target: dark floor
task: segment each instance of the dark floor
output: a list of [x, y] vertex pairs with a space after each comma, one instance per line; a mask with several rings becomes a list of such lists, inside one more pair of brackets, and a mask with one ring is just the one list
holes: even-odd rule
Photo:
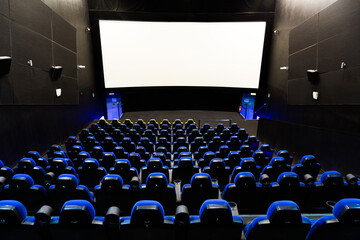
[[209, 123], [213, 128], [219, 123], [223, 123], [227, 127], [233, 122], [237, 123], [241, 127], [245, 128], [250, 135], [255, 135], [256, 137], [257, 132], [258, 120], [246, 120], [237, 112], [213, 111], [189, 110], [182, 110], [180, 111], [150, 111], [134, 112], [130, 112], [124, 113], [120, 119], [122, 121], [127, 118], [135, 121], [138, 119], [142, 119], [146, 122], [153, 118], [159, 122], [163, 119], [169, 119], [170, 122], [172, 122], [176, 119], [180, 119], [184, 122], [188, 119], [192, 119], [196, 122], [198, 126], [202, 126], [205, 123]]

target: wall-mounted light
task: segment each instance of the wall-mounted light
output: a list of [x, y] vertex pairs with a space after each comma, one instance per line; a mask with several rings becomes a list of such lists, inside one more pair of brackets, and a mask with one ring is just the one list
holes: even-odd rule
[[310, 82], [314, 84], [315, 84], [319, 83], [320, 79], [319, 73], [317, 69], [311, 69], [307, 70], [307, 77]]
[[91, 31], [90, 27], [86, 27], [85, 30], [86, 32], [90, 32]]
[[279, 35], [280, 33], [280, 31], [279, 30], [275, 30], [273, 31], [274, 35]]
[[347, 67], [347, 64], [344, 62], [342, 62], [341, 65], [341, 69], [343, 69]]
[[33, 65], [33, 61], [31, 59], [27, 61], [28, 66], [32, 67]]
[[0, 76], [3, 75], [8, 74], [10, 71], [11, 64], [12, 58], [9, 56], [0, 56]]
[[319, 92], [315, 91], [313, 91], [313, 95], [312, 93], [313, 97], [313, 99], [316, 100], [318, 100], [319, 94]]
[[84, 65], [78, 65], [78, 69], [85, 69], [87, 67]]
[[63, 67], [61, 66], [53, 66], [50, 68], [50, 72], [51, 78], [52, 80], [56, 80], [60, 78], [61, 76], [62, 71]]
[[284, 66], [280, 67], [280, 70], [283, 71], [288, 71], [288, 66]]

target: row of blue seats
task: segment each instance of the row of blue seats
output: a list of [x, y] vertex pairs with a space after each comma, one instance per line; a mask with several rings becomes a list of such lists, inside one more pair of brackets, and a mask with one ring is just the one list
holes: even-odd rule
[[312, 221], [307, 217], [303, 216], [297, 204], [291, 201], [278, 201], [271, 204], [267, 211], [266, 216], [261, 216], [248, 223], [244, 223], [243, 218], [233, 213], [229, 204], [223, 200], [212, 199], [204, 202], [198, 215], [191, 216], [185, 206], [179, 206], [175, 216], [166, 216], [162, 206], [158, 201], [145, 200], [137, 202], [133, 207], [130, 216], [120, 217], [118, 207], [110, 207], [106, 214], [99, 216], [90, 202], [83, 200], [75, 200], [67, 201], [62, 207], [61, 212], [57, 215], [52, 213], [51, 207], [44, 206], [32, 217], [27, 216], [26, 208], [20, 202], [11, 200], [0, 201], [0, 225], [1, 239], [7, 240], [22, 239], [67, 239], [71, 240], [90, 239], [131, 239], [187, 240], [204, 238], [209, 240], [228, 239], [235, 236], [239, 238], [244, 234], [245, 240], [270, 239], [314, 240], [333, 239], [356, 239], [360, 232], [360, 199], [342, 199], [334, 206], [332, 215], [322, 217], [317, 220]]
[[[51, 160], [50, 165], [46, 166], [45, 170], [39, 165], [47, 160], [37, 158], [37, 161], [31, 158], [25, 158], [20, 160], [17, 166], [13, 170], [3, 166], [0, 160], [0, 176], [10, 179], [12, 175], [17, 173], [28, 174], [34, 179], [35, 183], [45, 186], [49, 186], [56, 177], [64, 173], [77, 175], [80, 180], [80, 183], [87, 186], [91, 189], [100, 182], [107, 173], [118, 174], [122, 177], [126, 184], [129, 184], [132, 178], [136, 177], [140, 183], [145, 181], [148, 175], [153, 172], [161, 172], [166, 175], [170, 181], [181, 180], [182, 184], [189, 183], [192, 176], [197, 173], [201, 172], [208, 173], [217, 180], [222, 190], [229, 182], [233, 182], [236, 175], [240, 172], [251, 172], [259, 182], [274, 182], [281, 172], [289, 172], [291, 168], [282, 157], [276, 157], [271, 160], [268, 166], [261, 169], [253, 158], [245, 158], [241, 159], [238, 153], [236, 158], [229, 158], [224, 160], [216, 158], [213, 153], [209, 152], [204, 154], [204, 159], [200, 159], [198, 163], [190, 157], [182, 157], [178, 160], [172, 163], [164, 158], [151, 158], [146, 162], [140, 158], [132, 159], [132, 162], [126, 159], [115, 159], [114, 155], [108, 154], [110, 157], [100, 159], [100, 164], [98, 160], [91, 158], [89, 154], [87, 156], [79, 167], [75, 170], [73, 162], [69, 159], [65, 158], [56, 158]], [[305, 182], [305, 175], [307, 174], [316, 179], [320, 169], [319, 165], [314, 157], [308, 155], [303, 157], [301, 164], [296, 165], [291, 171], [297, 173], [301, 181]], [[174, 164], [170, 170], [168, 168]], [[213, 158], [208, 157], [213, 156]]]
[[75, 199], [83, 199], [96, 203], [98, 210], [102, 213], [110, 206], [114, 205], [119, 207], [123, 214], [128, 214], [132, 205], [137, 201], [143, 199], [150, 199], [160, 201], [168, 213], [173, 213], [178, 204], [184, 204], [190, 209], [191, 213], [198, 211], [201, 203], [207, 199], [221, 197], [226, 200], [237, 203], [239, 211], [243, 213], [262, 213], [272, 201], [288, 199], [293, 200], [306, 212], [329, 212], [327, 201], [336, 201], [346, 197], [360, 197], [360, 181], [353, 175], [347, 175], [344, 182], [343, 176], [335, 171], [328, 171], [322, 175], [319, 182], [307, 182], [307, 184], [300, 182], [299, 178], [294, 172], [287, 172], [280, 174], [276, 182], [268, 184], [256, 183], [254, 175], [249, 172], [242, 172], [237, 174], [233, 183], [228, 183], [220, 196], [221, 187], [212, 181], [211, 175], [204, 173], [198, 173], [193, 175], [189, 184], [184, 184], [181, 190], [180, 184], [175, 185], [168, 182], [168, 178], [162, 173], [150, 173], [145, 183], [140, 185], [138, 181], [132, 179], [129, 185], [124, 183], [122, 177], [116, 174], [109, 174], [103, 177], [100, 183], [93, 188], [91, 193], [86, 186], [79, 185], [79, 180], [74, 174], [61, 174], [48, 189], [34, 183], [33, 179], [28, 174], [16, 174], [0, 192], [0, 199], [15, 199], [20, 201], [30, 209], [35, 212], [41, 204], [51, 204], [57, 211], [66, 200]]

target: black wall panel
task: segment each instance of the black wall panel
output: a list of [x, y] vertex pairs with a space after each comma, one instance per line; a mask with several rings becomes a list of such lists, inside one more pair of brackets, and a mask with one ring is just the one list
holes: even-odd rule
[[9, 56], [11, 55], [10, 40], [10, 23], [8, 19], [0, 15], [0, 56]]
[[316, 102], [313, 98], [312, 93], [317, 90], [317, 86], [313, 85], [307, 78], [302, 78], [298, 79], [293, 79], [288, 81], [288, 87], [289, 91], [288, 98], [288, 104], [299, 104], [300, 100], [300, 104], [307, 105], [316, 104]]
[[334, 71], [340, 69], [342, 61], [346, 63], [348, 67], [352, 67], [360, 65], [360, 49], [359, 45], [360, 41], [360, 27], [354, 27], [343, 33], [335, 36], [324, 41], [319, 43], [319, 72], [325, 72]]
[[3, 76], [0, 80], [0, 105], [9, 105], [13, 104], [14, 97], [13, 94], [11, 78], [10, 78], [8, 74], [7, 76]]
[[[78, 104], [79, 102], [79, 92], [78, 81], [75, 79], [70, 78], [66, 77], [63, 77], [57, 81], [56, 82], [56, 88], [60, 88], [62, 89], [62, 93], [60, 97], [55, 97], [55, 104], [60, 105], [71, 105]], [[55, 89], [54, 92], [55, 94]]]
[[75, 52], [77, 51], [76, 42], [76, 28], [75, 28], [57, 14], [53, 13], [52, 25], [53, 27], [53, 40], [59, 44]]
[[40, 1], [36, 0], [27, 0], [25, 5], [23, 0], [10, 0], [10, 18], [19, 23], [30, 28], [31, 29], [50, 39], [51, 37], [51, 19], [52, 13], [51, 9], [44, 4]]
[[0, 14], [2, 14], [8, 17], [9, 15], [9, 3], [8, 1], [10, 0], [3, 0], [1, 1], [0, 2]]
[[318, 27], [318, 15], [315, 15], [294, 29], [290, 32], [290, 38], [289, 43], [290, 41], [289, 50], [289, 54], [293, 54], [294, 52], [298, 51], [315, 44], [318, 42], [317, 34], [318, 35], [317, 31]]
[[321, 41], [328, 38], [341, 33], [348, 30], [349, 28], [360, 25], [360, 1], [356, 0], [341, 0], [343, 1], [338, 1], [330, 6], [319, 13], [319, 41]]
[[53, 44], [54, 60], [54, 65], [58, 65], [63, 66], [62, 75], [69, 76], [67, 77], [77, 78], [77, 58], [76, 54], [63, 47], [59, 46], [59, 45], [55, 43]]
[[14, 71], [20, 76], [13, 76], [13, 79], [15, 104], [28, 105], [50, 105], [54, 104], [54, 96], [55, 94], [54, 83], [51, 81], [49, 73], [36, 68], [32, 68], [27, 66], [20, 65], [15, 63]]
[[315, 45], [289, 56], [289, 79], [301, 78], [307, 76], [307, 72], [305, 72], [309, 69], [317, 69], [317, 45]]
[[20, 64], [27, 65], [28, 60], [32, 60], [34, 68], [40, 68], [45, 71], [49, 71], [52, 64], [52, 42], [42, 36], [19, 25], [13, 22], [11, 25], [12, 45], [13, 60]]

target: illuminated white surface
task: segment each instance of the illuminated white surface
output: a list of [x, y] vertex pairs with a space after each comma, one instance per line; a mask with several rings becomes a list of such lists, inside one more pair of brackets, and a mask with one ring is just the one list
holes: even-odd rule
[[203, 86], [249, 88], [258, 88], [263, 50], [266, 22], [260, 22], [152, 22], [100, 20], [100, 37], [101, 41], [105, 86], [107, 88], [139, 87], [154, 86]]

